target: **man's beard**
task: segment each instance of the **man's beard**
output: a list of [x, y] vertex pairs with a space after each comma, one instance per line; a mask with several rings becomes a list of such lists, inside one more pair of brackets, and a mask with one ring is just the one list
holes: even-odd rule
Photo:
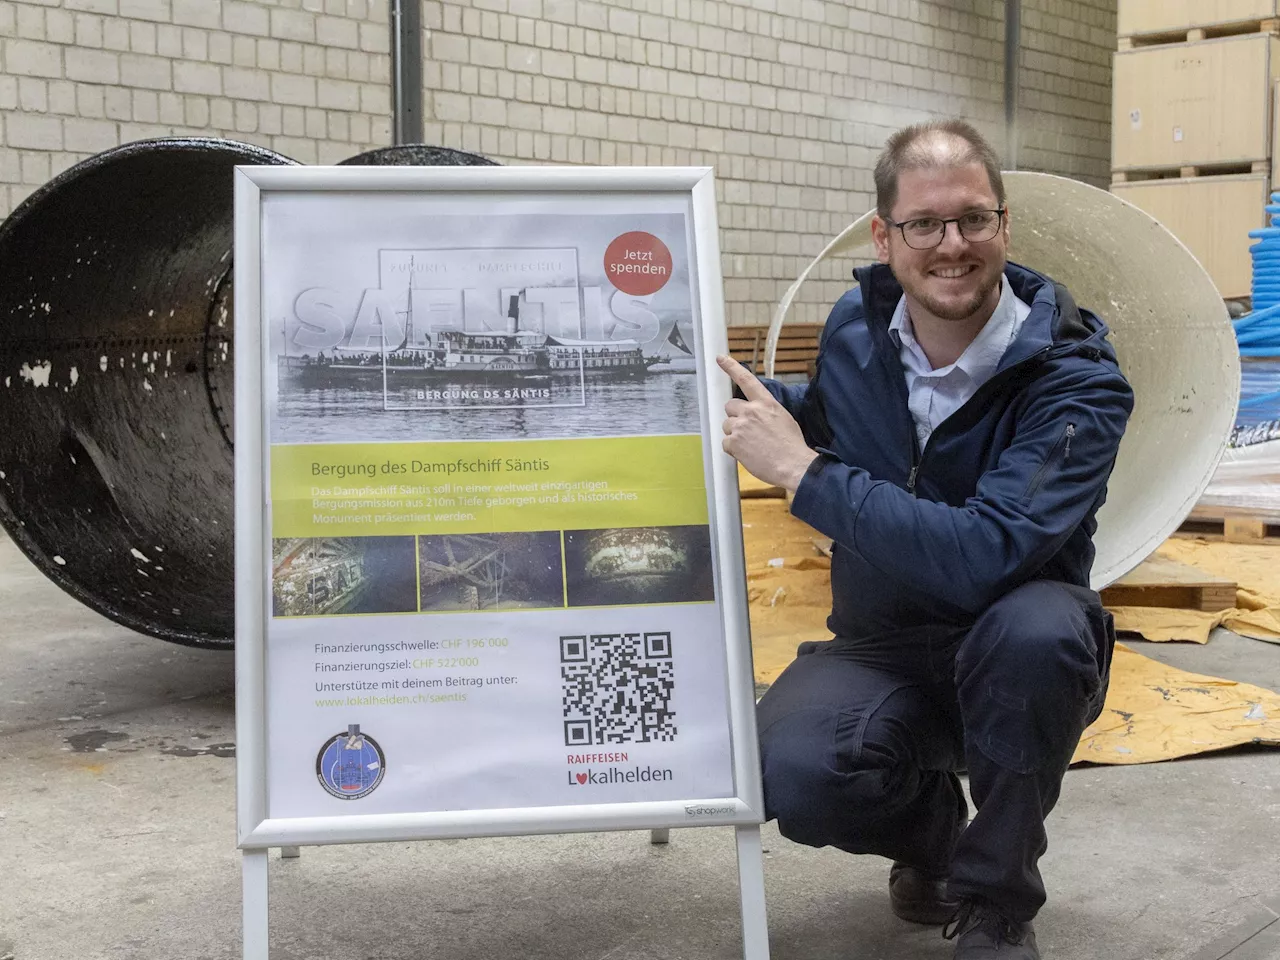
[[904, 283], [903, 288], [932, 315], [946, 321], [964, 321], [979, 311], [1000, 283], [1002, 271], [996, 273], [988, 284], [979, 289], [973, 296], [957, 304], [953, 302], [945, 303], [939, 301], [920, 290], [911, 289]]

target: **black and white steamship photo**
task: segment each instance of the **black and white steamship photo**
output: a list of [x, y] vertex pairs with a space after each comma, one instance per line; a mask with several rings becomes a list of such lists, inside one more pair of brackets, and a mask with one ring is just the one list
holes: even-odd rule
[[699, 401], [695, 362], [697, 343], [686, 218], [682, 213], [568, 214], [537, 212], [469, 216], [425, 210], [420, 217], [378, 195], [340, 212], [351, 200], [318, 205], [313, 197], [288, 198], [265, 211], [264, 300], [271, 346], [266, 385], [273, 396], [271, 439], [273, 443], [454, 440], [674, 434], [699, 432]]

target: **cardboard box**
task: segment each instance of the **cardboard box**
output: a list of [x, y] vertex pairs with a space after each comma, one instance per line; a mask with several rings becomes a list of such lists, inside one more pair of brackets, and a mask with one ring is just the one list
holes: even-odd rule
[[1275, 85], [1272, 101], [1274, 113], [1272, 126], [1273, 134], [1272, 157], [1273, 161], [1272, 168], [1272, 190], [1280, 190], [1280, 163], [1276, 163], [1275, 159], [1280, 156], [1280, 80]]
[[1118, 8], [1118, 36], [1123, 37], [1152, 33], [1170, 32], [1280, 17], [1280, 0], [1120, 0]]
[[1206, 269], [1225, 300], [1250, 296], [1252, 266], [1249, 248], [1253, 242], [1248, 236], [1248, 231], [1265, 226], [1265, 208], [1270, 192], [1270, 176], [1261, 175], [1153, 180], [1112, 185], [1112, 192], [1149, 213], [1182, 241]]
[[1222, 164], [1246, 164], [1271, 158], [1272, 90], [1280, 76], [1280, 40], [1262, 33], [1202, 41], [1141, 48], [1117, 53], [1114, 58], [1112, 168], [1117, 171]]

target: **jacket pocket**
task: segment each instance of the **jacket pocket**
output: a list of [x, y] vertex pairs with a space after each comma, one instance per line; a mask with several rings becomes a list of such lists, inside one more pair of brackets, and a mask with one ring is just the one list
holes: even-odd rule
[[1070, 456], [1070, 443], [1076, 432], [1075, 424], [1068, 422], [1046, 458], [1032, 478], [1022, 498], [1024, 504], [1030, 503], [1047, 478], [1052, 467], [1059, 462], [1065, 463]]

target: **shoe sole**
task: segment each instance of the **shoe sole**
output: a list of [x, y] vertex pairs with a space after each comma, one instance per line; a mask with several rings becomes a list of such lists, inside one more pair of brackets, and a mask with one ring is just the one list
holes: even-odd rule
[[959, 906], [958, 902], [920, 901], [906, 901], [891, 897], [891, 909], [895, 916], [903, 920], [921, 925], [938, 926], [945, 924], [954, 916]]

